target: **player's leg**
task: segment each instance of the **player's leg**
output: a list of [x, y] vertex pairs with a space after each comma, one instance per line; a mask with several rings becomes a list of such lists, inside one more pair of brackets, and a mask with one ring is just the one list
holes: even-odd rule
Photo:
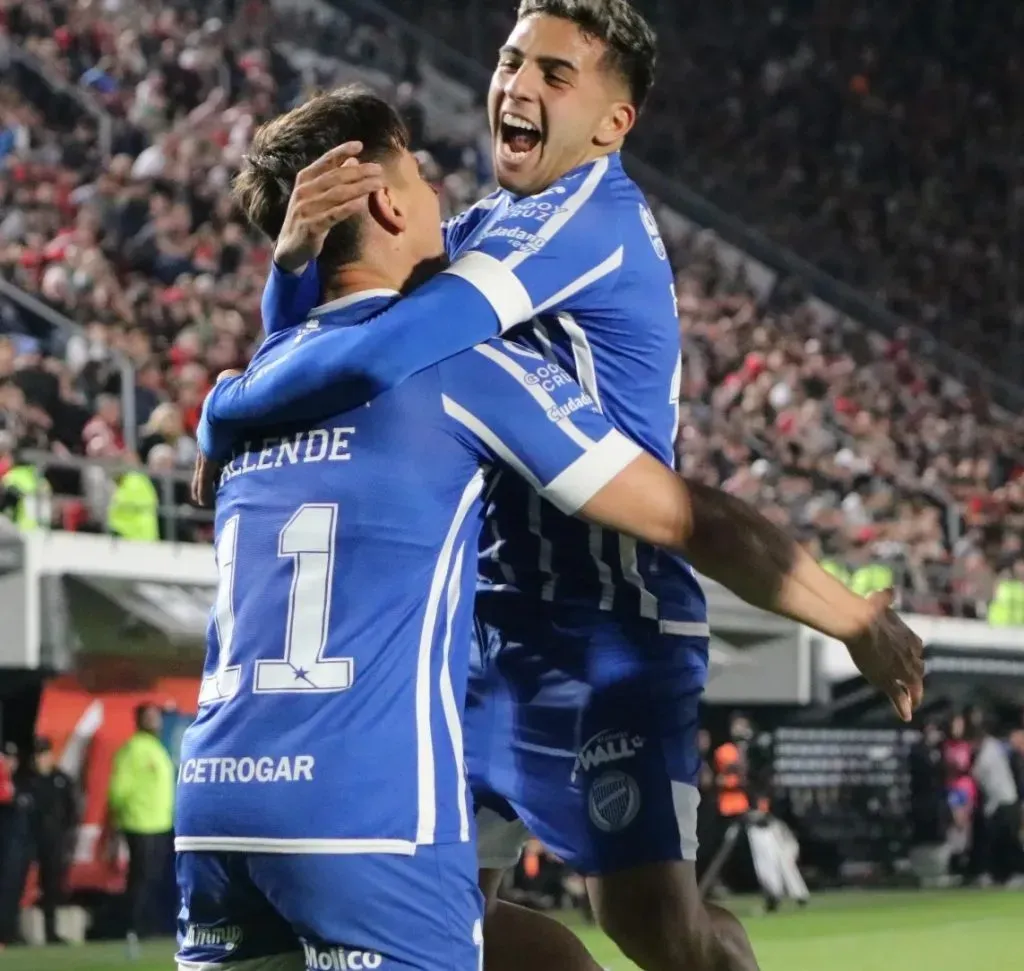
[[745, 930], [737, 919], [722, 907], [701, 902], [693, 861], [667, 861], [628, 868], [617, 872], [588, 877], [587, 881], [598, 922], [627, 957], [646, 971], [757, 971], [758, 965]]
[[599, 971], [598, 966], [579, 939], [562, 924], [542, 914], [498, 899], [498, 890], [505, 872], [517, 864], [529, 833], [504, 799], [496, 794], [495, 785], [507, 791], [515, 787], [516, 768], [508, 759], [515, 710], [495, 660], [502, 644], [499, 635], [480, 621], [476, 622], [470, 660], [468, 690], [464, 721], [465, 760], [476, 807], [477, 849], [480, 869], [479, 884], [485, 900], [484, 938], [486, 971]]
[[248, 875], [245, 855], [234, 853], [189, 853], [177, 854], [176, 868], [182, 905], [178, 921], [178, 951], [176, 958], [178, 971], [209, 971], [221, 967], [235, 971], [305, 971], [306, 965], [300, 943], [291, 930], [252, 883]]
[[491, 809], [483, 808], [477, 812], [478, 848], [480, 867], [480, 888], [485, 901], [484, 940], [484, 962], [486, 971], [521, 971], [524, 967], [536, 971], [602, 971], [578, 937], [561, 923], [545, 915], [498, 898], [498, 891], [505, 872], [517, 863], [527, 836], [525, 828], [518, 819], [509, 820]]
[[[701, 901], [696, 873], [699, 756], [697, 751], [698, 707], [703, 688], [707, 640], [664, 635], [651, 624], [608, 624], [605, 631], [590, 631], [591, 649], [610, 650], [613, 655], [644, 659], [634, 670], [634, 683], [625, 678], [595, 688], [581, 719], [587, 740], [577, 757], [577, 787], [586, 804], [575, 811], [585, 826], [578, 838], [580, 857], [598, 922], [623, 952], [645, 971], [756, 971], [758, 966], [743, 926], [725, 909]], [[614, 639], [623, 638], [622, 652], [615, 652]]]
[[483, 901], [477, 885], [476, 851], [472, 842], [418, 847], [415, 854], [266, 855], [251, 857], [249, 871], [252, 879], [300, 941], [306, 968], [361, 971], [479, 971], [483, 951], [482, 931]]
[[518, 795], [509, 799], [532, 834], [572, 867], [588, 875], [596, 917], [618, 946], [646, 971], [753, 971], [757, 966], [741, 924], [720, 908], [707, 908], [700, 899], [695, 872], [698, 756], [696, 742], [699, 702], [706, 677], [707, 641], [663, 635], [655, 623], [617, 621], [595, 611], [551, 608], [544, 633], [529, 644], [515, 642], [516, 620], [508, 617], [494, 618], [506, 639], [499, 664], [512, 692], [518, 690], [510, 757], [519, 772]]

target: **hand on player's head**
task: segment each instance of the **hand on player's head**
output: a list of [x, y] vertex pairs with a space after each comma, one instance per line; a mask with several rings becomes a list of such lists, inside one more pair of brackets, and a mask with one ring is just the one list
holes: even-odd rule
[[357, 157], [363, 147], [360, 142], [347, 142], [330, 150], [298, 174], [289, 201], [283, 225], [275, 247], [274, 259], [279, 266], [291, 272], [297, 272], [320, 255], [329, 231], [344, 220], [365, 209], [368, 196], [383, 187], [382, 166], [376, 163], [360, 163]]
[[923, 697], [924, 662], [922, 641], [892, 609], [894, 596], [891, 590], [871, 594], [868, 599], [874, 610], [868, 625], [846, 642], [854, 662], [867, 680], [890, 699], [897, 713], [903, 721], [910, 722]]

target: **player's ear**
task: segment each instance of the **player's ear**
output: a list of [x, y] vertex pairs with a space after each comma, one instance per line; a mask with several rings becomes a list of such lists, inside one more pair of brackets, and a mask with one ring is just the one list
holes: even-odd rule
[[370, 194], [368, 204], [370, 216], [390, 234], [396, 235], [404, 231], [407, 223], [407, 216], [403, 205], [396, 196], [392, 188], [386, 184], [382, 188]]
[[612, 103], [602, 119], [594, 136], [594, 143], [603, 148], [608, 148], [623, 140], [635, 125], [637, 115], [635, 107], [625, 100]]

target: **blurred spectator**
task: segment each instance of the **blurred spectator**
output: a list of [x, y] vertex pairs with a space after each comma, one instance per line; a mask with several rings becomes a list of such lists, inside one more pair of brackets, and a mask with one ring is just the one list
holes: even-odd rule
[[978, 862], [981, 875], [1002, 884], [1024, 870], [1024, 850], [1021, 845], [1021, 805], [1007, 747], [995, 737], [984, 722], [976, 728], [976, 751], [972, 772], [979, 791], [984, 822], [981, 832], [981, 844], [978, 849]]
[[[107, 523], [110, 533], [122, 539], [137, 541], [156, 542], [160, 540], [159, 511], [160, 502], [158, 492], [150, 478], [142, 470], [128, 469], [117, 477], [115, 488], [109, 504]], [[151, 451], [150, 455], [159, 454], [158, 448]]]
[[945, 841], [948, 810], [947, 805], [947, 774], [942, 749], [943, 737], [939, 726], [932, 720], [925, 724], [921, 738], [912, 749], [910, 755], [910, 792], [913, 841], [916, 845], [938, 845]]
[[25, 871], [30, 859], [31, 833], [31, 797], [25, 786], [26, 775], [20, 764], [18, 749], [12, 743], [6, 743], [1, 756], [4, 783], [3, 790], [4, 802], [0, 803], [0, 946], [21, 942], [21, 935], [19, 923], [21, 898], [24, 885]]
[[8, 432], [0, 430], [0, 513], [6, 514], [20, 529], [31, 529], [51, 524], [50, 485], [34, 466], [19, 460], [13, 436]]
[[57, 935], [57, 908], [63, 898], [65, 877], [71, 861], [79, 817], [78, 799], [75, 786], [71, 778], [58, 768], [50, 739], [36, 738], [34, 745], [33, 769], [26, 784], [32, 800], [31, 809], [32, 845], [38, 868], [46, 943], [67, 943]]
[[150, 930], [154, 897], [159, 891], [172, 848], [172, 839], [175, 769], [171, 758], [160, 739], [162, 728], [162, 714], [156, 705], [143, 704], [136, 711], [136, 733], [115, 754], [109, 785], [108, 800], [112, 824], [128, 844], [129, 866], [125, 901], [129, 950], [136, 955], [139, 939]]

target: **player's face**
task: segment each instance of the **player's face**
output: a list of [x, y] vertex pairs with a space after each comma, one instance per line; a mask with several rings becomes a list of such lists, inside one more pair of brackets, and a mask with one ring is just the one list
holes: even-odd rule
[[492, 78], [488, 102], [496, 179], [503, 188], [522, 196], [541, 191], [580, 164], [617, 149], [635, 120], [635, 109], [630, 105], [623, 81], [602, 63], [606, 48], [603, 42], [588, 36], [570, 21], [546, 15], [532, 15], [519, 21], [500, 52], [498, 64]]
[[433, 186], [425, 179], [418, 160], [410, 151], [404, 150], [395, 163], [395, 177], [391, 182], [390, 189], [403, 211], [406, 221], [404, 236], [408, 254], [414, 262], [434, 260], [445, 253], [441, 227], [440, 203]]

